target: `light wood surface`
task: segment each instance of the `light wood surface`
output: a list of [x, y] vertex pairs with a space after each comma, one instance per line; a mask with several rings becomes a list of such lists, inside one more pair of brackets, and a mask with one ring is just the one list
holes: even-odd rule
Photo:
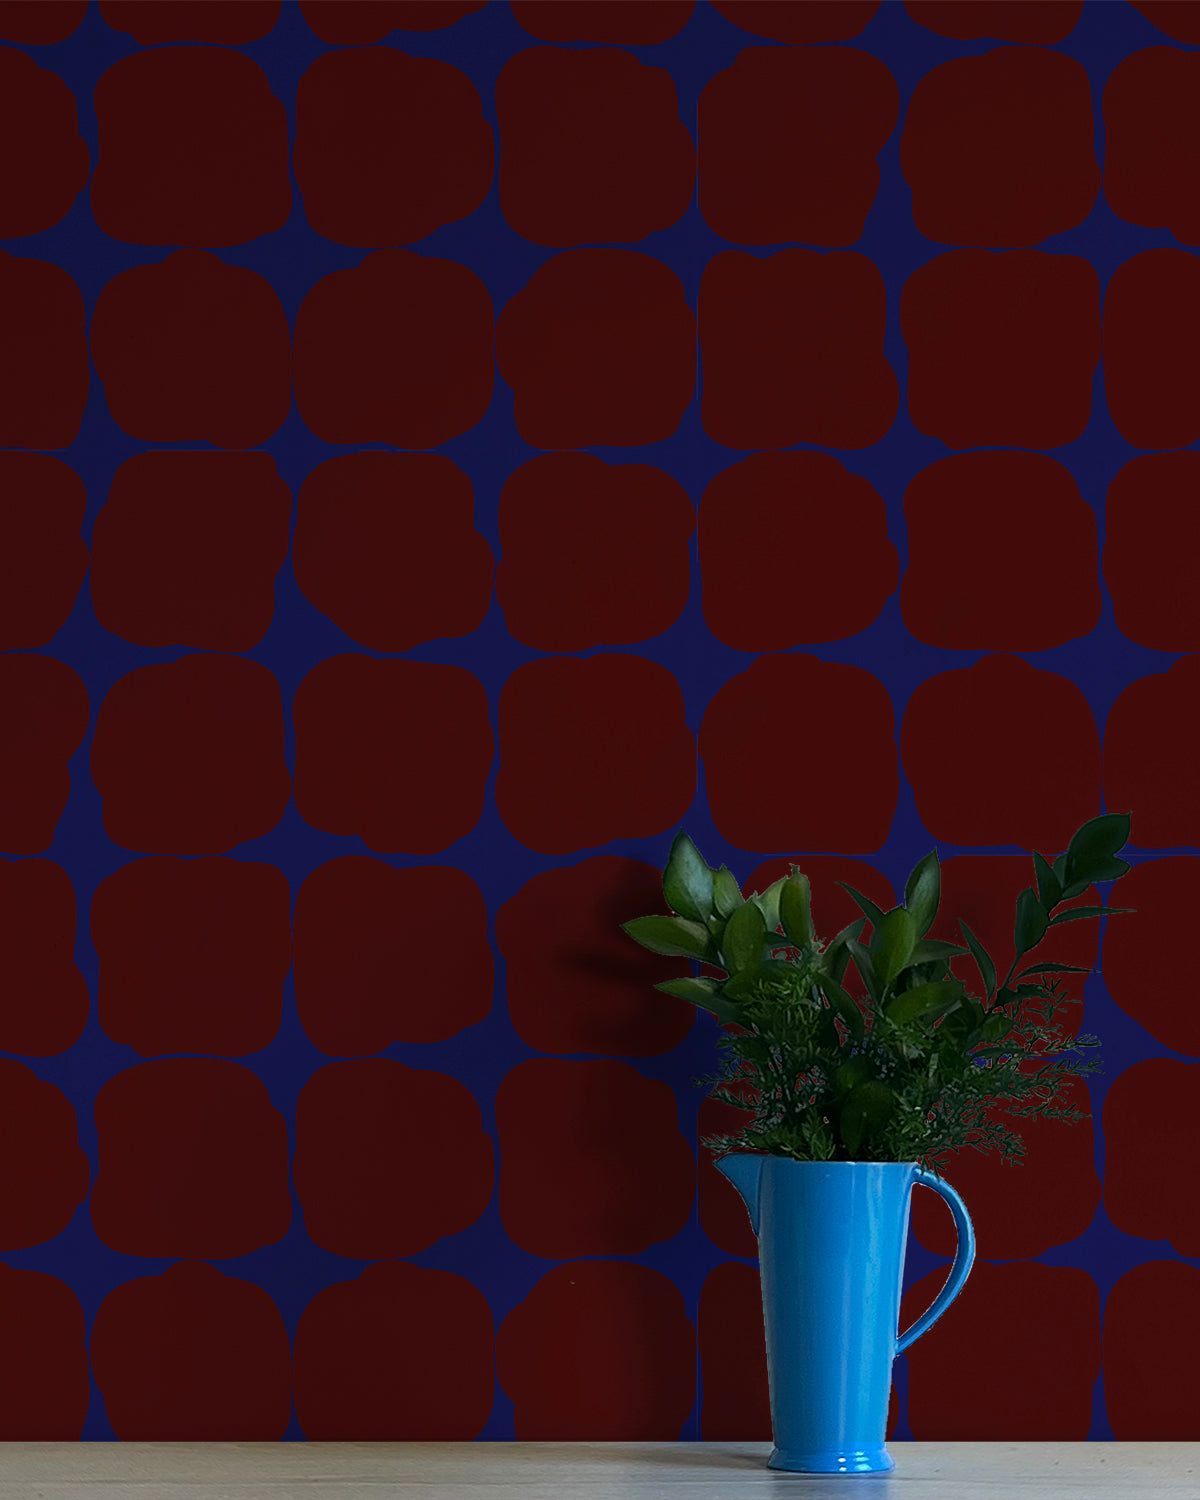
[[898, 1468], [885, 1476], [791, 1476], [765, 1469], [769, 1443], [278, 1443], [0, 1443], [0, 1497], [4, 1500], [263, 1500], [544, 1500], [764, 1500], [767, 1496], [824, 1500], [1182, 1500], [1200, 1500], [1200, 1443], [963, 1443], [893, 1442], [889, 1447]]

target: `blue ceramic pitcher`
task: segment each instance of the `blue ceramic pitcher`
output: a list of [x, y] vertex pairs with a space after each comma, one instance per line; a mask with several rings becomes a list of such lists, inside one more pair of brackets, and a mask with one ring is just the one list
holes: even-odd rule
[[[895, 1468], [885, 1442], [893, 1359], [936, 1321], [962, 1289], [976, 1254], [973, 1229], [962, 1198], [942, 1179], [913, 1163], [797, 1161], [779, 1156], [733, 1152], [714, 1163], [743, 1196], [758, 1242], [774, 1446], [768, 1468], [819, 1473], [876, 1472]], [[946, 1199], [954, 1217], [959, 1242], [950, 1275], [933, 1304], [898, 1338], [898, 1317], [913, 1185], [927, 1185]]]

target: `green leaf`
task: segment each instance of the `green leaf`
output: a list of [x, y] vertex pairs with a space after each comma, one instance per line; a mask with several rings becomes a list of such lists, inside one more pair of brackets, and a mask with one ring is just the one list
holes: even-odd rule
[[[711, 980], [681, 978], [656, 984], [655, 988], [708, 1010], [722, 1023], [737, 1022], [743, 1018], [736, 1007], [715, 989], [715, 982]], [[705, 986], [713, 986], [713, 988], [701, 988]]]
[[1035, 973], [1061, 972], [1066, 973], [1090, 973], [1094, 970], [1084, 967], [1061, 963], [1037, 963], [1020, 970], [1016, 976], [1019, 979]]
[[881, 986], [886, 989], [909, 962], [918, 936], [917, 922], [912, 913], [904, 907], [898, 906], [883, 916], [872, 937], [870, 949]]
[[1106, 814], [1091, 820], [1080, 827], [1072, 837], [1064, 858], [1063, 889], [1083, 881], [1085, 886], [1099, 878], [1117, 878], [1113, 876], [1099, 876], [1095, 872], [1108, 866], [1129, 838], [1131, 819], [1129, 814]]
[[711, 914], [713, 902], [713, 874], [688, 835], [681, 830], [673, 841], [663, 879], [664, 896], [672, 910], [687, 918], [703, 922]]
[[1084, 893], [1092, 883], [1116, 880], [1128, 872], [1132, 865], [1124, 860], [1115, 857], [1099, 865], [1093, 867], [1085, 878], [1077, 879], [1063, 890], [1062, 899], [1069, 899]]
[[723, 992], [732, 999], [741, 1001], [751, 994], [756, 985], [762, 981], [794, 973], [794, 967], [785, 961], [765, 958], [756, 960], [741, 968], [722, 983]]
[[1115, 914], [1129, 914], [1137, 909], [1124, 909], [1099, 906], [1082, 906], [1068, 909], [1059, 913], [1051, 918], [1048, 925], [1057, 925], [1071, 921]]
[[780, 905], [782, 890], [786, 883], [786, 877], [782, 877], [761, 893], [754, 893], [750, 898], [763, 913], [765, 928], [769, 934], [774, 933], [780, 922]]
[[1015, 947], [1017, 956], [1033, 948], [1042, 939], [1048, 924], [1047, 915], [1032, 888], [1027, 888], [1020, 893], [1017, 903], [1014, 934]]
[[817, 982], [825, 995], [834, 1011], [845, 1023], [852, 1039], [856, 1044], [865, 1038], [865, 1022], [859, 1007], [838, 982], [825, 975]]
[[1025, 998], [1045, 997], [1049, 991], [1043, 986], [1034, 984], [1030, 985], [1023, 985], [1019, 984], [1013, 988], [1002, 987], [997, 993], [995, 999], [995, 1005], [999, 1007], [1007, 1006]]
[[851, 939], [846, 942], [846, 947], [870, 995], [877, 1001], [881, 998], [881, 989], [870, 953], [859, 941]]
[[879, 926], [884, 914], [883, 910], [867, 897], [845, 882], [835, 882], [845, 889], [875, 928]]
[[903, 1024], [924, 1017], [931, 1012], [949, 1008], [961, 999], [962, 987], [958, 981], [943, 981], [919, 985], [898, 996], [890, 1002], [885, 1011], [887, 1018], [897, 1024]]
[[1062, 897], [1062, 887], [1058, 877], [1044, 857], [1035, 851], [1033, 855], [1037, 885], [1037, 893], [1040, 904], [1048, 915]]
[[922, 937], [929, 929], [937, 913], [941, 891], [940, 866], [936, 849], [918, 862], [910, 874], [905, 889], [905, 903], [916, 923], [918, 935]]
[[713, 877], [713, 899], [717, 912], [721, 918], [727, 918], [745, 903], [739, 884], [726, 865], [722, 865], [720, 869]]
[[764, 917], [757, 905], [747, 902], [730, 917], [725, 928], [722, 950], [728, 960], [731, 971], [739, 971], [756, 962], [760, 957], [766, 932]]
[[861, 1082], [870, 1075], [871, 1066], [868, 1060], [860, 1055], [842, 1064], [835, 1072], [833, 1081], [835, 1092], [843, 1097], [849, 1093]]
[[866, 924], [866, 918], [859, 918], [842, 929], [829, 943], [822, 956], [822, 967], [835, 979], [840, 981], [843, 977], [850, 957], [848, 946], [849, 940], [857, 940]]
[[865, 1141], [876, 1135], [891, 1115], [894, 1104], [894, 1097], [890, 1088], [879, 1080], [867, 1079], [857, 1085], [851, 1093], [842, 1109], [839, 1123], [843, 1144], [853, 1158]]
[[708, 931], [699, 924], [680, 917], [652, 915], [633, 919], [619, 925], [627, 934], [650, 951], [669, 956], [685, 956], [703, 960], [713, 956]]
[[997, 975], [994, 963], [975, 934], [963, 918], [959, 918], [959, 925], [980, 973], [986, 994], [989, 1000], [995, 991], [997, 982]]
[[909, 960], [910, 964], [924, 963], [966, 955], [968, 950], [956, 944], [934, 939], [923, 938], [914, 948]]
[[798, 948], [812, 947], [815, 937], [811, 906], [811, 889], [809, 880], [804, 874], [797, 871], [792, 873], [784, 883], [779, 903], [780, 917], [785, 931], [789, 938]]

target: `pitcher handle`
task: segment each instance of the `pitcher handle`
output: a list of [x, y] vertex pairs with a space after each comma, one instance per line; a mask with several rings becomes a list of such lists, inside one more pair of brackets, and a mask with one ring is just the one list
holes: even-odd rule
[[943, 1197], [951, 1209], [957, 1233], [957, 1244], [955, 1258], [949, 1277], [932, 1304], [897, 1341], [896, 1354], [901, 1353], [932, 1326], [961, 1291], [975, 1259], [975, 1238], [972, 1224], [965, 1205], [958, 1193], [943, 1179], [921, 1168], [916, 1169], [914, 1183], [930, 1187]]

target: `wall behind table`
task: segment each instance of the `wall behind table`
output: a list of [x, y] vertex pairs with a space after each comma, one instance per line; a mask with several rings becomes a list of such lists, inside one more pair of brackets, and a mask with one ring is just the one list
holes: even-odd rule
[[[802, 860], [826, 935], [849, 918], [841, 878], [890, 903], [912, 864], [936, 842], [948, 892], [1002, 959], [1031, 848], [1053, 853], [1100, 808], [1135, 811], [1136, 866], [1071, 1019], [1104, 1040], [1107, 1072], [1077, 1093], [1095, 1123], [1036, 1126], [1023, 1167], [957, 1157], [947, 1171], [976, 1213], [981, 1259], [958, 1308], [897, 1365], [891, 1429], [898, 1438], [1200, 1438], [1195, 1373], [1181, 1355], [1200, 1322], [1200, 1217], [1170, 1173], [1197, 1145], [1199, 1036], [1189, 982], [1167, 950], [1200, 885], [1195, 771], [1200, 285], [1195, 197], [1198, 7], [1143, 3], [572, 3], [8, 0], [1, 4], [0, 388], [0, 1048], [1, 1438], [765, 1439], [769, 1432], [754, 1240], [696, 1137], [730, 1124], [690, 1081], [716, 1064], [716, 1023], [651, 988], [686, 967], [634, 951], [615, 924], [663, 905], [657, 875], [679, 826], [755, 890]], [[949, 1222], [918, 1195], [904, 1322], [946, 1272]], [[1098, 932], [1073, 926], [1053, 957], [1094, 964]]]

